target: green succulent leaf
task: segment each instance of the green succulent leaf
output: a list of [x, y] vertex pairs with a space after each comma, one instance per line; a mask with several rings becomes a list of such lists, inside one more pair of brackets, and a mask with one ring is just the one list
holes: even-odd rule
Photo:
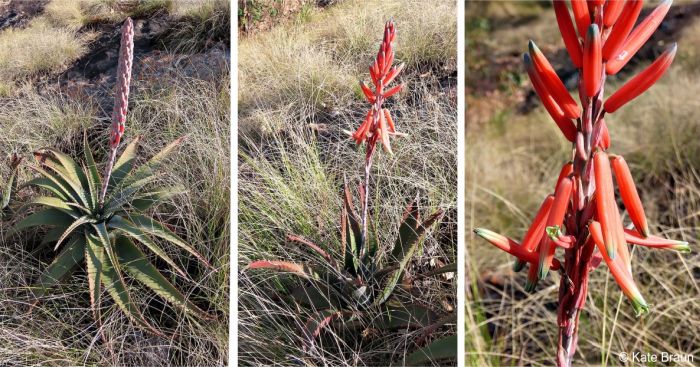
[[453, 359], [457, 357], [457, 335], [453, 335], [435, 340], [426, 346], [412, 353], [406, 357], [405, 364], [409, 366], [422, 366], [432, 364], [437, 361], [445, 359]]
[[113, 168], [109, 182], [109, 187], [112, 188], [119, 186], [124, 178], [132, 171], [136, 159], [136, 155], [140, 138], [138, 137], [130, 142], [116, 162]]
[[121, 265], [129, 274], [152, 290], [161, 297], [175, 305], [191, 313], [208, 318], [212, 317], [192, 303], [169, 282], [146, 258], [145, 254], [128, 238], [120, 235], [116, 240], [116, 252]]
[[25, 187], [34, 186], [45, 189], [51, 192], [59, 198], [64, 201], [68, 201], [71, 196], [71, 194], [65, 190], [65, 188], [57, 184], [52, 180], [48, 178], [44, 177], [39, 177], [31, 180], [22, 185], [21, 188]]
[[126, 235], [140, 242], [165, 261], [177, 271], [183, 277], [187, 278], [186, 274], [174, 261], [170, 256], [153, 241], [148, 236], [145, 232], [138, 228], [131, 222], [120, 216], [115, 216], [106, 224], [111, 228], [119, 230]]
[[[380, 295], [375, 301], [375, 305], [380, 305], [386, 301], [391, 295], [397, 284], [402, 277], [406, 266], [412, 257], [426, 232], [434, 223], [441, 219], [444, 214], [442, 210], [438, 210], [425, 221], [413, 230], [407, 231], [405, 235], [401, 234], [399, 239], [402, 249], [398, 258], [394, 258], [395, 260], [389, 263], [393, 265], [398, 261], [398, 268], [392, 271], [389, 276], [387, 282]], [[412, 217], [416, 217], [409, 214], [407, 218]]]
[[91, 223], [95, 223], [95, 220], [90, 218], [89, 216], [83, 216], [78, 218], [72, 223], [68, 226], [56, 243], [54, 250], [57, 250], [61, 243], [69, 236], [79, 227], [85, 224]]
[[151, 208], [154, 205], [158, 203], [166, 200], [181, 192], [180, 190], [172, 189], [170, 190], [163, 190], [151, 192], [146, 193], [137, 195], [131, 202], [131, 207], [140, 212], [144, 212]]
[[105, 260], [102, 264], [103, 269], [102, 276], [102, 282], [105, 288], [120, 309], [134, 322], [158, 335], [163, 335], [159, 331], [152, 327], [145, 319], [134, 303], [132, 301], [130, 295], [122, 277], [114, 266], [114, 264], [109, 257], [104, 257]]
[[53, 197], [40, 196], [35, 198], [28, 203], [23, 206], [24, 207], [36, 205], [40, 205], [59, 210], [64, 213], [74, 218], [78, 218], [80, 215], [76, 207], [69, 205], [66, 201], [59, 198]]
[[85, 236], [87, 245], [85, 247], [86, 252], [85, 256], [87, 268], [87, 276], [89, 285], [91, 306], [95, 318], [99, 324], [101, 319], [100, 312], [100, 304], [103, 268], [103, 264], [105, 260], [105, 256], [104, 249], [94, 235], [86, 234]]
[[137, 214], [129, 214], [128, 219], [138, 228], [149, 235], [163, 239], [172, 243], [193, 255], [208, 267], [211, 267], [210, 263], [198, 252], [173, 232], [168, 229], [159, 222], [151, 218]]
[[71, 216], [60, 210], [54, 208], [50, 208], [32, 214], [26, 217], [14, 226], [10, 232], [11, 235], [23, 229], [45, 225], [51, 225], [61, 227], [69, 226], [74, 220]]
[[58, 284], [73, 271], [75, 267], [83, 261], [85, 254], [85, 248], [86, 244], [83, 236], [73, 236], [68, 244], [54, 260], [44, 271], [40, 277], [35, 295], [38, 297], [45, 295], [48, 289]]
[[2, 194], [2, 201], [0, 204], [0, 210], [3, 210], [8, 207], [11, 199], [15, 182], [16, 172], [17, 171], [13, 170], [8, 180], [3, 189]]
[[402, 329], [409, 328], [413, 329], [426, 327], [432, 324], [438, 319], [438, 315], [430, 309], [417, 304], [405, 304], [398, 306], [389, 306], [383, 307], [383, 311], [379, 317], [375, 322], [377, 327], [383, 329]]
[[131, 171], [126, 177], [124, 177], [118, 186], [128, 186], [147, 177], [152, 176], [157, 169], [164, 163], [164, 159], [173, 151], [181, 145], [184, 140], [184, 137], [180, 137], [166, 146], [158, 153], [149, 160], [136, 169]]

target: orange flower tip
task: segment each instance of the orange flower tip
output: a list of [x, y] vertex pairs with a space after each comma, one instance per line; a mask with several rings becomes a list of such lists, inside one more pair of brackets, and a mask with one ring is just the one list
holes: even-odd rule
[[690, 247], [688, 242], [684, 241], [673, 241], [675, 244], [671, 248], [682, 253], [690, 253], [691, 251]]
[[606, 251], [608, 255], [611, 260], [614, 260], [616, 256], [616, 246], [615, 246], [611, 244], [606, 244]]

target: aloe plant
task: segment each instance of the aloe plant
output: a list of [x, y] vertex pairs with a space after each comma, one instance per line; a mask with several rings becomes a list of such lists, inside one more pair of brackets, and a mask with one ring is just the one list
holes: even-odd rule
[[44, 208], [27, 216], [16, 224], [10, 234], [32, 227], [50, 227], [42, 241], [43, 246], [54, 244], [54, 251], [61, 251], [41, 275], [37, 285], [33, 289], [36, 297], [42, 297], [71, 274], [81, 263], [85, 262], [91, 303], [95, 319], [100, 322], [101, 291], [103, 286], [120, 309], [136, 323], [157, 334], [163, 334], [149, 324], [133, 301], [124, 276], [128, 274], [167, 301], [191, 314], [207, 318], [212, 317], [190, 301], [148, 260], [146, 255], [137, 244], [141, 245], [168, 264], [185, 279], [189, 277], [154, 239], [160, 239], [183, 249], [209, 267], [208, 261], [190, 245], [162, 223], [146, 215], [149, 208], [172, 195], [172, 190], [149, 187], [157, 180], [157, 173], [165, 158], [183, 142], [184, 137], [177, 139], [143, 164], [136, 167], [139, 138], [132, 139], [117, 160], [117, 153], [125, 128], [133, 53], [133, 21], [128, 17], [123, 25], [117, 73], [116, 94], [110, 132], [110, 153], [101, 176], [86, 136], [84, 142], [84, 162], [78, 163], [70, 156], [52, 148], [44, 148], [34, 152], [35, 164], [29, 167], [39, 175], [23, 186], [33, 186], [45, 194], [35, 198], [24, 206], [24, 210], [36, 207]]
[[[319, 257], [318, 266], [285, 261], [261, 260], [250, 263], [245, 269], [270, 269], [297, 275], [307, 280], [305, 286], [290, 290], [293, 298], [308, 310], [308, 320], [305, 331], [309, 344], [313, 345], [323, 327], [336, 319], [343, 319], [348, 322], [361, 319], [367, 314], [382, 315], [372, 320], [374, 328], [425, 327], [437, 322], [438, 315], [427, 307], [401, 300], [389, 301], [403, 276], [407, 265], [417, 251], [425, 235], [443, 216], [443, 210], [438, 210], [422, 220], [419, 195], [407, 205], [399, 226], [398, 234], [391, 252], [377, 257], [378, 239], [370, 236], [368, 250], [362, 254], [360, 242], [363, 237], [360, 215], [356, 210], [351, 192], [346, 182], [343, 194], [339, 236], [341, 247], [333, 252], [325, 251], [333, 246], [320, 246], [303, 237], [288, 234], [287, 240], [310, 250]], [[451, 263], [445, 267], [446, 271], [456, 271]], [[439, 269], [424, 276], [442, 273]], [[335, 258], [331, 253], [340, 253], [342, 258]]]
[[[304, 307], [308, 320], [304, 331], [308, 347], [312, 347], [323, 328], [341, 319], [346, 327], [369, 324], [373, 329], [387, 329], [413, 327], [427, 328], [439, 324], [438, 315], [430, 309], [415, 303], [406, 297], [395, 297], [395, 289], [404, 276], [406, 267], [419, 250], [424, 237], [443, 216], [443, 210], [436, 210], [423, 221], [418, 194], [408, 205], [398, 226], [398, 235], [389, 253], [380, 252], [380, 239], [378, 235], [369, 235], [369, 189], [372, 163], [378, 141], [386, 154], [393, 155], [389, 139], [407, 135], [397, 132], [390, 111], [382, 106], [386, 100], [404, 89], [403, 83], [384, 90], [402, 72], [403, 64], [393, 68], [394, 54], [393, 43], [396, 37], [394, 22], [390, 21], [385, 24], [383, 39], [376, 58], [369, 69], [374, 91], [360, 81], [362, 93], [371, 106], [359, 128], [354, 132], [345, 131], [357, 145], [365, 143], [364, 184], [359, 184], [359, 210], [356, 210], [354, 198], [346, 179], [343, 188], [339, 239], [340, 247], [329, 253], [333, 245], [320, 246], [304, 238], [293, 235], [288, 236], [288, 240], [307, 248], [319, 256], [318, 266], [277, 260], [261, 260], [250, 263], [245, 269], [270, 269], [297, 275], [307, 280], [304, 286], [289, 290], [293, 298]], [[423, 276], [439, 274], [443, 271], [456, 271], [455, 265], [451, 264]], [[448, 339], [442, 342], [452, 345], [453, 358], [456, 354], [456, 339]], [[335, 259], [331, 253], [339, 253], [341, 258]]]
[[156, 173], [167, 155], [178, 147], [184, 139], [180, 138], [169, 145], [141, 166], [135, 167], [139, 139], [133, 139], [116, 162], [108, 183], [104, 203], [100, 203], [100, 194], [103, 178], [99, 173], [86, 138], [84, 149], [85, 160], [81, 165], [67, 155], [49, 147], [33, 153], [37, 163], [29, 167], [40, 175], [23, 186], [33, 186], [47, 194], [35, 198], [25, 205], [25, 209], [32, 207], [44, 208], [27, 216], [16, 224], [11, 233], [34, 227], [51, 227], [42, 240], [42, 245], [54, 244], [54, 251], [61, 251], [42, 274], [34, 290], [37, 297], [43, 296], [62, 281], [84, 261], [86, 265], [90, 292], [90, 299], [95, 318], [100, 321], [99, 309], [102, 285], [115, 302], [131, 319], [153, 331], [158, 332], [147, 323], [132, 300], [123, 273], [125, 272], [142, 283], [164, 299], [191, 313], [208, 317], [206, 313], [187, 299], [148, 261], [146, 256], [136, 243], [140, 244], [169, 264], [177, 273], [187, 279], [187, 275], [154, 239], [158, 238], [178, 246], [209, 266], [205, 258], [164, 224], [150, 217], [146, 213], [149, 208], [171, 195], [172, 191], [160, 188], [143, 190], [157, 178]]

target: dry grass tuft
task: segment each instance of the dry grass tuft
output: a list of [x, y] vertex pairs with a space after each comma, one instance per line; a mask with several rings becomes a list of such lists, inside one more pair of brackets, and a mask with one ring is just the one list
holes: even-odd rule
[[87, 51], [86, 45], [89, 39], [89, 35], [78, 36], [72, 31], [66, 28], [58, 28], [54, 27], [41, 17], [31, 22], [27, 28], [19, 29], [9, 28], [0, 32], [0, 81], [7, 83], [22, 78], [43, 72], [54, 72], [62, 69], [81, 56]]

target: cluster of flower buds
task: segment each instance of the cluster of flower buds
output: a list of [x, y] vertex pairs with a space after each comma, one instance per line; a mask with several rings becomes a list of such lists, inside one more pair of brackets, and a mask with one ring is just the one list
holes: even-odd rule
[[114, 165], [118, 148], [125, 130], [125, 126], [128, 107], [128, 102], [133, 61], [134, 45], [133, 41], [134, 33], [134, 26], [131, 18], [127, 17], [121, 28], [121, 34], [119, 56], [117, 70], [117, 76], [111, 126], [110, 127], [110, 155], [107, 163], [105, 169], [100, 201], [104, 200], [112, 170]]
[[[603, 93], [606, 76], [618, 73], [650, 37], [659, 25], [671, 6], [671, 0], [662, 1], [643, 21], [637, 22], [642, 6], [642, 0], [617, 1], [613, 0], [571, 0], [572, 19], [565, 1], [555, 0], [553, 6], [565, 46], [573, 63], [578, 68], [580, 105], [575, 101], [547, 59], [531, 40], [528, 53], [524, 54], [524, 64], [534, 89], [561, 132], [572, 144], [572, 160], [562, 167], [553, 194], [546, 197], [521, 243], [485, 229], [476, 229], [475, 233], [497, 247], [516, 257], [515, 270], [519, 271], [529, 264], [526, 289], [532, 292], [538, 280], [543, 280], [551, 269], [561, 272], [559, 327], [565, 330], [563, 339], [571, 345], [578, 310], [582, 309], [587, 289], [588, 273], [604, 261], [638, 315], [648, 310], [648, 306], [633, 280], [629, 245], [635, 245], [686, 252], [690, 250], [687, 242], [670, 240], [651, 235], [642, 204], [628, 166], [623, 157], [607, 153], [611, 143], [604, 115], [615, 111], [651, 87], [671, 65], [676, 52], [676, 43], [672, 44], [651, 64], [604, 100]], [[619, 190], [620, 196], [634, 229], [625, 229], [616, 199], [613, 176]], [[557, 247], [563, 250], [563, 259], [555, 258]], [[559, 355], [559, 364], [568, 357]], [[569, 359], [573, 352], [566, 346]]]
[[394, 56], [393, 43], [396, 37], [394, 23], [390, 20], [385, 25], [383, 40], [381, 44], [375, 61], [369, 69], [374, 91], [361, 80], [360, 87], [368, 102], [372, 105], [360, 127], [350, 136], [358, 145], [367, 142], [367, 157], [371, 156], [377, 141], [381, 141], [383, 148], [387, 153], [392, 154], [389, 137], [403, 134], [397, 133], [391, 114], [388, 109], [382, 107], [383, 102], [403, 89], [403, 83], [385, 90], [398, 75], [404, 67], [403, 63], [396, 67], [392, 67]]

